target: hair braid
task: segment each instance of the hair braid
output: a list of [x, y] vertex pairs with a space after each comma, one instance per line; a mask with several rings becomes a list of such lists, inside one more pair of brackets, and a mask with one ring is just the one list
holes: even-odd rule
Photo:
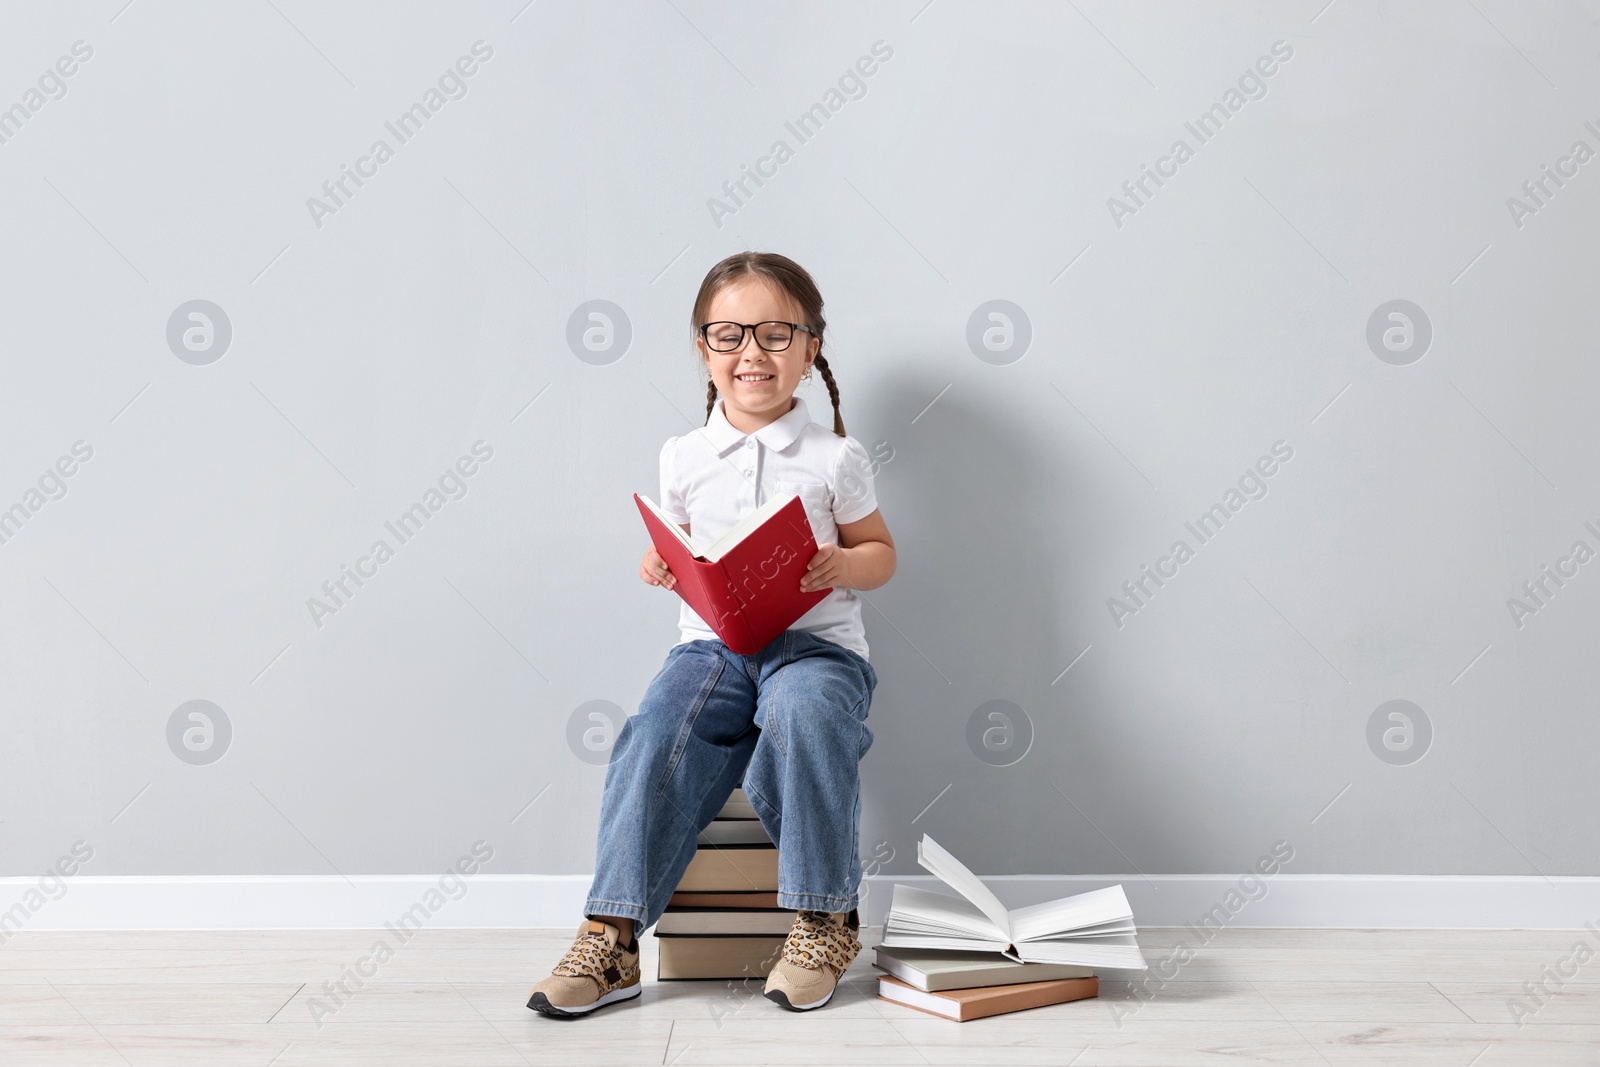
[[839, 389], [829, 369], [826, 358], [819, 353], [814, 359], [814, 364], [821, 375], [830, 397], [834, 413], [834, 419], [833, 432], [840, 437], [847, 437], [840, 410]]

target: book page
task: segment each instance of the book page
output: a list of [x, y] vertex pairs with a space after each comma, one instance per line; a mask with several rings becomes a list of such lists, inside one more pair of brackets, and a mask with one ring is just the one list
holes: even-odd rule
[[705, 549], [704, 558], [710, 562], [716, 562], [749, 534], [765, 522], [792, 498], [797, 498], [798, 494], [791, 492], [780, 495], [775, 495], [764, 504], [741, 519]]
[[1013, 936], [1018, 942], [1040, 938], [1070, 936], [1071, 932], [1081, 930], [1087, 933], [1134, 932], [1131, 909], [1120, 884], [1018, 909], [1011, 914]]
[[886, 920], [886, 937], [891, 928], [897, 935], [977, 939], [1003, 946], [1009, 941], [987, 916], [968, 900], [897, 882], [893, 887], [890, 915]]
[[1009, 912], [987, 886], [949, 852], [940, 846], [925, 833], [918, 842], [917, 857], [919, 864], [963, 895], [994, 923], [1004, 940], [1009, 942], [1013, 937]]
[[1015, 958], [1027, 962], [1068, 964], [1091, 967], [1097, 970], [1104, 968], [1142, 970], [1149, 968], [1133, 935], [1115, 935], [1101, 938], [1027, 941], [1018, 943], [1019, 954]]
[[692, 556], [699, 557], [700, 555], [693, 542], [688, 535], [684, 533], [681, 525], [674, 522], [662, 512], [657, 504], [647, 496], [641, 494], [639, 498], [662, 523], [684, 546]]

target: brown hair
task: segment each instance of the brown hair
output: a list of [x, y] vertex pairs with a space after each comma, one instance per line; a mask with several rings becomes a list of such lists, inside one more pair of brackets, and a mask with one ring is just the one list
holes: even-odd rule
[[[822, 296], [806, 269], [779, 253], [746, 251], [729, 256], [713, 266], [704, 278], [693, 307], [691, 327], [697, 338], [700, 324], [706, 319], [712, 300], [725, 286], [749, 277], [765, 279], [790, 297], [800, 307], [802, 316], [818, 342], [818, 352], [813, 361], [827, 388], [834, 411], [833, 432], [843, 438], [846, 434], [840, 410], [839, 390], [821, 350], [825, 327]], [[707, 424], [714, 408], [718, 392], [714, 379], [707, 382]]]

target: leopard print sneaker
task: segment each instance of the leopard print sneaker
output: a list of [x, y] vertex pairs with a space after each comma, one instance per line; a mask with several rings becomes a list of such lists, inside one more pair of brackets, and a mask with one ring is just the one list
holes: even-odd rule
[[639, 946], [636, 932], [631, 947], [618, 944], [619, 930], [611, 924], [587, 918], [578, 929], [575, 941], [549, 976], [532, 987], [527, 1007], [546, 1015], [568, 1018], [582, 1016], [607, 1005], [636, 998], [642, 993]]
[[831, 998], [838, 981], [861, 950], [858, 909], [853, 909], [847, 914], [808, 910], [799, 910], [778, 960], [769, 972], [764, 994], [769, 999], [790, 1010], [803, 1011], [821, 1007]]

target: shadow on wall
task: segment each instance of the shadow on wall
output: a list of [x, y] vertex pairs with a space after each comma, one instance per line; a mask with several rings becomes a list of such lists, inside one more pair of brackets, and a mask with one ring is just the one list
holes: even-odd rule
[[[1057, 440], [1042, 439], [961, 389], [952, 389], [923, 411], [949, 382], [920, 373], [910, 359], [893, 375], [893, 387], [861, 392], [877, 400], [846, 408], [846, 427], [875, 457], [894, 448], [877, 473], [878, 500], [897, 546], [898, 568], [889, 586], [866, 592], [863, 613], [873, 663], [881, 679], [870, 718], [877, 739], [863, 762], [862, 855], [886, 840], [897, 856], [882, 873], [917, 874], [915, 841], [926, 831], [985, 874], [1118, 869], [1125, 865], [1050, 783], [1063, 784], [1070, 794], [1081, 770], [1100, 783], [1115, 781], [1118, 771], [1104, 764], [1115, 756], [1094, 741], [1095, 718], [1085, 716], [1084, 683], [1076, 673], [1050, 684], [1088, 643], [1105, 639], [1090, 620], [1106, 591], [1094, 592], [1076, 559], [1101, 555], [1085, 539], [1109, 535], [1106, 523], [1075, 513], [1072, 501], [1086, 499], [1079, 472]], [[1011, 701], [1023, 711], [1008, 739], [1005, 720], [990, 717], [992, 701]]]

